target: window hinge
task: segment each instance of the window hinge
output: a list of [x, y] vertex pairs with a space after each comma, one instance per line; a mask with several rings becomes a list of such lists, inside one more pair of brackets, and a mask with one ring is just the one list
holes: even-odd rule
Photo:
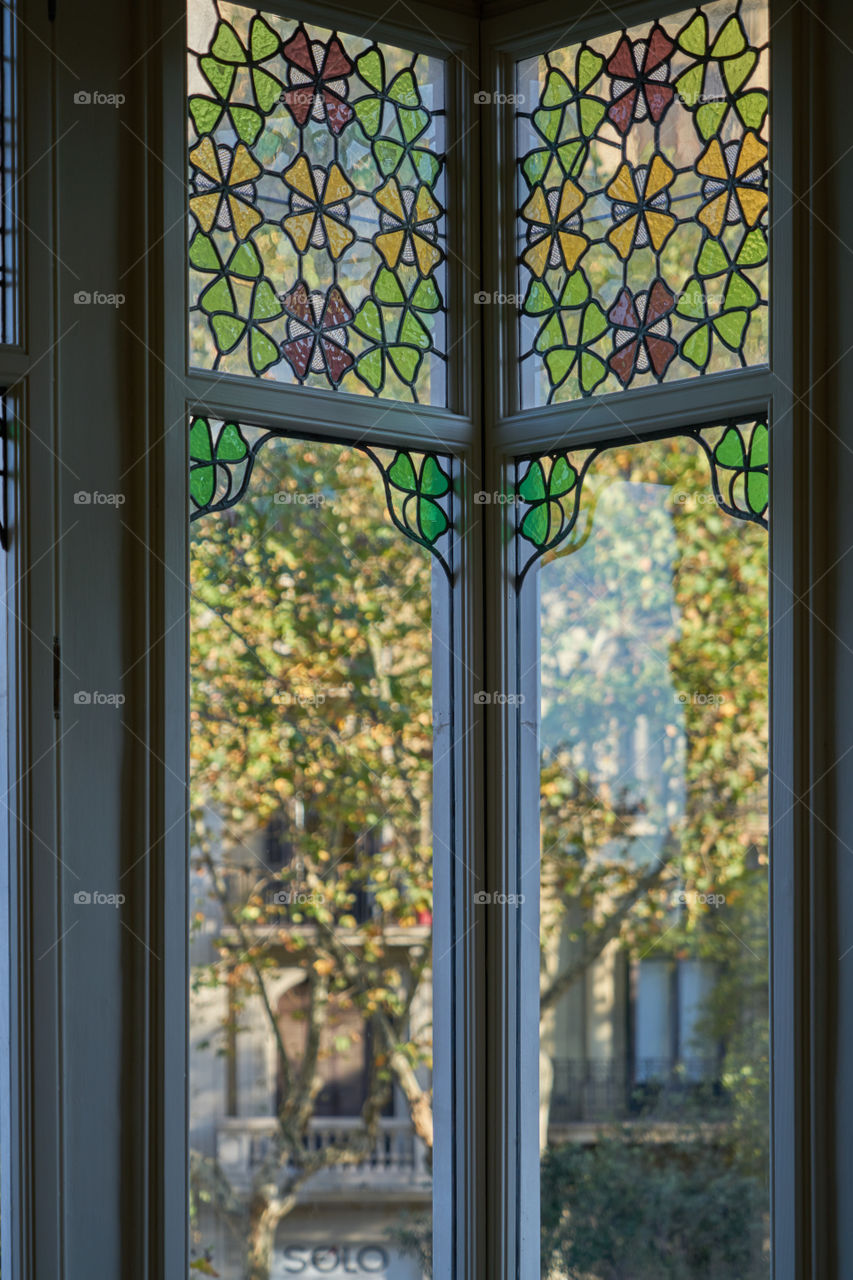
[[60, 642], [58, 636], [54, 636], [53, 643], [53, 694], [54, 716], [57, 721], [60, 717]]

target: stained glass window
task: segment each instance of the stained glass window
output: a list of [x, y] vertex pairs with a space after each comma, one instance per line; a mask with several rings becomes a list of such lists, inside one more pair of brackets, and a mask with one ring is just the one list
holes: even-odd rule
[[194, 367], [302, 385], [439, 405], [446, 403], [445, 346], [446, 245], [443, 64], [436, 58], [232, 4], [191, 0], [189, 12], [189, 203], [190, 361]]
[[768, 358], [767, 7], [763, 0], [720, 0], [697, 9], [553, 51], [517, 65], [518, 253], [520, 280], [520, 398], [524, 408], [762, 363]]

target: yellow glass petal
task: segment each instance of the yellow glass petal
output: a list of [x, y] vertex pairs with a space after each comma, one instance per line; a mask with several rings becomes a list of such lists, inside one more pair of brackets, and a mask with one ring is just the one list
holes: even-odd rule
[[441, 211], [431, 192], [427, 186], [422, 185], [418, 192], [415, 204], [416, 222], [435, 221], [440, 215]]
[[405, 221], [405, 214], [397, 181], [393, 178], [388, 180], [382, 188], [375, 194], [375, 200], [393, 216], [401, 221]]
[[405, 231], [399, 230], [377, 236], [375, 244], [377, 248], [384, 258], [389, 268], [393, 269], [398, 261], [403, 245]]
[[436, 245], [421, 236], [415, 235], [412, 237], [415, 253], [422, 275], [427, 276], [439, 262], [441, 257], [440, 251]]
[[630, 166], [624, 162], [620, 167], [615, 176], [606, 190], [606, 195], [612, 199], [627, 203], [635, 203], [637, 199], [637, 194]]
[[725, 180], [728, 176], [723, 153], [719, 141], [715, 138], [711, 142], [703, 155], [697, 163], [696, 168], [700, 174]]
[[587, 247], [587, 241], [585, 237], [574, 233], [560, 232], [558, 237], [567, 269], [571, 271]]
[[541, 239], [527, 249], [523, 256], [525, 262], [536, 277], [541, 278], [546, 268], [551, 250], [552, 240], [551, 236], [543, 236]]
[[235, 149], [228, 178], [229, 185], [236, 186], [246, 182], [250, 182], [259, 176], [262, 171], [261, 167], [243, 143], [239, 143]]
[[313, 173], [305, 156], [301, 154], [289, 167], [284, 173], [284, 178], [287, 183], [298, 192], [313, 202], [317, 199]]
[[299, 252], [304, 252], [310, 240], [313, 230], [316, 214], [312, 211], [303, 214], [286, 217], [283, 221], [283, 226], [290, 236]]
[[584, 200], [584, 196], [580, 189], [570, 180], [566, 180], [563, 186], [559, 204], [557, 221], [562, 222], [571, 216], [580, 206]]
[[355, 237], [351, 229], [332, 218], [324, 215], [322, 220], [325, 231], [329, 251], [333, 259], [337, 259], [353, 241]]
[[729, 198], [729, 192], [725, 191], [717, 196], [701, 209], [698, 214], [698, 220], [707, 227], [713, 236], [718, 236], [724, 224]]
[[526, 205], [522, 210], [522, 217], [529, 222], [547, 226], [551, 223], [550, 212], [542, 188], [536, 187]]
[[645, 191], [646, 198], [652, 197], [665, 188], [672, 180], [674, 176], [674, 169], [659, 155], [655, 155], [648, 173]]
[[736, 190], [738, 199], [746, 224], [750, 227], [754, 226], [763, 212], [768, 202], [768, 195], [764, 190], [755, 188], [738, 186]]
[[632, 249], [637, 221], [637, 216], [633, 215], [608, 231], [606, 237], [622, 260], [626, 260]]
[[655, 250], [659, 251], [675, 225], [676, 219], [671, 214], [658, 212], [646, 209], [645, 219], [650, 239]]
[[222, 176], [217, 152], [209, 136], [205, 136], [194, 150], [190, 152], [189, 158], [196, 168], [218, 183], [221, 182]]
[[208, 193], [208, 194], [191, 198], [189, 202], [192, 210], [204, 232], [209, 232], [213, 226], [216, 218], [221, 196], [219, 192]]
[[753, 169], [767, 157], [767, 147], [754, 132], [748, 130], [743, 139], [735, 170], [735, 177], [740, 177]]
[[263, 221], [262, 216], [258, 210], [233, 195], [229, 195], [228, 199], [233, 225], [238, 238], [243, 239], [258, 225]]
[[333, 163], [327, 175], [322, 201], [324, 205], [333, 205], [349, 199], [354, 194], [354, 189], [338, 165]]

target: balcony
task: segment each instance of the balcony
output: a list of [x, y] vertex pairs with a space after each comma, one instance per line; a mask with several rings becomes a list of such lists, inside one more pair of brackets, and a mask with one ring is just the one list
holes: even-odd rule
[[624, 1059], [555, 1059], [549, 1111], [550, 1128], [554, 1138], [564, 1137], [576, 1127], [642, 1120], [657, 1122], [675, 1122], [690, 1119], [720, 1119], [725, 1116], [728, 1098], [719, 1080], [719, 1061], [715, 1058], [694, 1058], [678, 1061], [671, 1059], [643, 1059], [635, 1063]]
[[[363, 1161], [334, 1166], [311, 1177], [301, 1188], [300, 1200], [343, 1197], [402, 1198], [428, 1201], [431, 1193], [431, 1173], [428, 1149], [416, 1136], [408, 1118], [381, 1118], [374, 1148]], [[267, 1117], [232, 1117], [220, 1120], [217, 1126], [217, 1157], [220, 1167], [235, 1189], [247, 1190], [255, 1172], [266, 1158], [276, 1126], [275, 1119]], [[309, 1123], [304, 1146], [308, 1153], [331, 1147], [347, 1147], [354, 1133], [362, 1128], [361, 1119], [314, 1117]]]

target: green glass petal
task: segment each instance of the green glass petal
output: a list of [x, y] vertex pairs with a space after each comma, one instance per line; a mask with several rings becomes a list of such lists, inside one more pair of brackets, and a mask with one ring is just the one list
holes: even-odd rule
[[220, 21], [210, 48], [212, 54], [223, 61], [243, 65], [246, 61], [246, 53], [240, 40], [233, 28], [226, 22]]
[[735, 93], [748, 78], [757, 63], [758, 55], [754, 49], [748, 48], [740, 56], [726, 60], [722, 64], [723, 76], [730, 93]]
[[395, 275], [388, 268], [384, 267], [378, 271], [373, 284], [373, 293], [380, 303], [387, 305], [403, 305], [405, 298], [401, 286]]
[[576, 353], [574, 349], [557, 348], [547, 352], [545, 356], [545, 363], [552, 385], [556, 387], [562, 383], [568, 375], [574, 363]]
[[256, 279], [260, 276], [262, 269], [261, 261], [257, 251], [251, 241], [245, 241], [239, 244], [229, 259], [227, 269], [229, 273], [242, 278], [252, 280]]
[[705, 65], [700, 63], [689, 68], [675, 80], [675, 90], [687, 106], [694, 107], [703, 91], [705, 76]]
[[558, 137], [563, 111], [562, 107], [554, 110], [547, 110], [541, 109], [536, 111], [533, 116], [533, 123], [538, 132], [549, 142], [554, 143]]
[[422, 353], [418, 350], [411, 347], [394, 345], [387, 348], [387, 355], [390, 362], [403, 381], [410, 384], [415, 380], [422, 358]]
[[581, 341], [585, 344], [592, 342], [606, 331], [609, 323], [606, 316], [597, 301], [592, 300], [585, 309], [581, 329]]
[[269, 114], [280, 99], [283, 87], [277, 78], [265, 71], [257, 68], [252, 68], [252, 79], [256, 103], [262, 112]]
[[420, 282], [415, 289], [411, 297], [411, 305], [419, 310], [430, 312], [440, 310], [443, 304], [438, 288], [431, 277]]
[[697, 272], [703, 276], [714, 276], [727, 270], [729, 266], [729, 259], [723, 247], [718, 241], [709, 238], [704, 241], [696, 265]]
[[199, 60], [200, 67], [208, 81], [219, 96], [224, 99], [228, 97], [236, 75], [236, 68], [232, 65], [224, 64], [216, 59], [206, 55]]
[[220, 353], [226, 354], [235, 348], [242, 339], [246, 329], [245, 321], [234, 315], [226, 314], [218, 314], [210, 317], [210, 324]]
[[593, 352], [583, 351], [580, 357], [580, 382], [582, 390], [587, 394], [591, 393], [607, 376], [607, 369], [603, 360]]
[[686, 52], [700, 57], [704, 55], [707, 49], [708, 31], [707, 17], [702, 13], [698, 11], [679, 33], [676, 39], [678, 46]]
[[260, 328], [252, 328], [250, 340], [251, 364], [256, 373], [261, 374], [280, 359], [279, 347]]
[[544, 90], [541, 96], [541, 105], [546, 108], [555, 108], [570, 100], [572, 96], [572, 89], [564, 74], [556, 69], [552, 69], [548, 72]]
[[702, 324], [693, 330], [682, 343], [681, 350], [681, 356], [697, 369], [704, 370], [708, 362], [711, 345], [711, 336], [710, 325]]
[[215, 469], [211, 464], [192, 468], [190, 475], [190, 492], [193, 502], [199, 507], [205, 507], [213, 498], [215, 487]]
[[384, 359], [382, 351], [379, 347], [375, 347], [358, 358], [356, 366], [356, 373], [372, 390], [377, 391], [381, 388], [383, 379]]
[[413, 148], [410, 153], [410, 159], [419, 178], [428, 186], [433, 186], [437, 179], [441, 170], [441, 160], [431, 152], [421, 148]]
[[587, 138], [592, 136], [598, 128], [605, 114], [606, 104], [599, 99], [591, 97], [583, 97], [578, 104], [578, 119], [581, 132]]
[[212, 238], [197, 230], [193, 236], [189, 246], [188, 254], [190, 264], [198, 270], [205, 271], [216, 271], [221, 269], [222, 262], [215, 244]]
[[545, 148], [528, 153], [522, 164], [522, 169], [531, 187], [542, 179], [551, 159], [551, 152]]
[[248, 455], [248, 446], [240, 431], [239, 426], [234, 423], [226, 423], [220, 433], [216, 443], [216, 460], [223, 462], [240, 462]]
[[725, 468], [738, 470], [744, 467], [745, 459], [743, 441], [739, 431], [734, 427], [728, 427], [714, 450], [714, 457], [717, 463]]
[[263, 126], [263, 119], [259, 112], [249, 107], [232, 105], [229, 109], [231, 120], [238, 137], [249, 147], [253, 146]]
[[398, 342], [411, 345], [427, 351], [431, 347], [432, 343], [430, 334], [415, 314], [408, 309], [403, 318], [397, 338]]
[[558, 314], [553, 313], [539, 330], [534, 343], [534, 349], [540, 353], [544, 353], [565, 346], [565, 334]]
[[733, 14], [722, 27], [713, 43], [711, 50], [711, 56], [715, 58], [731, 58], [741, 53], [747, 46], [747, 38], [738, 17]]
[[730, 311], [713, 318], [714, 329], [728, 346], [733, 349], [738, 349], [741, 345], [744, 329], [748, 320], [748, 313], [744, 311]]
[[429, 115], [422, 109], [411, 110], [404, 108], [398, 108], [398, 115], [402, 132], [406, 141], [410, 143], [423, 133], [429, 123]]
[[698, 278], [692, 276], [685, 284], [678, 297], [676, 312], [680, 315], [689, 319], [704, 319], [707, 312], [705, 292], [704, 286]]
[[381, 125], [383, 105], [381, 98], [371, 96], [362, 98], [353, 103], [355, 113], [364, 131], [369, 138], [374, 138], [378, 132]]
[[532, 279], [523, 304], [523, 312], [528, 315], [542, 315], [553, 309], [555, 305], [553, 296], [547, 285], [542, 281]]
[[700, 106], [696, 112], [696, 125], [703, 139], [707, 141], [718, 133], [728, 111], [728, 103], [724, 101], [706, 103]]
[[579, 269], [571, 273], [566, 282], [560, 301], [561, 307], [572, 308], [579, 306], [590, 297], [590, 288], [583, 270]]
[[431, 455], [426, 455], [421, 473], [421, 493], [437, 497], [443, 496], [449, 490], [449, 478], [442, 470], [436, 459]]
[[751, 467], [760, 467], [769, 465], [769, 432], [766, 424], [759, 423], [754, 428], [749, 447], [749, 463]]
[[407, 453], [398, 452], [387, 472], [389, 480], [399, 488], [407, 492], [416, 492], [417, 482], [413, 465]]
[[235, 309], [234, 296], [228, 280], [224, 277], [220, 277], [205, 288], [199, 298], [199, 305], [205, 312], [224, 312], [233, 313]]
[[767, 471], [751, 471], [746, 474], [746, 492], [748, 505], [755, 514], [762, 515], [768, 505], [769, 491], [769, 483]]
[[404, 147], [400, 143], [388, 138], [381, 137], [376, 139], [373, 144], [373, 152], [378, 165], [383, 176], [388, 176], [395, 172], [405, 154]]
[[384, 332], [381, 315], [378, 305], [371, 299], [366, 299], [353, 321], [352, 326], [355, 330], [364, 336], [379, 342], [384, 341]]
[[551, 499], [563, 496], [573, 489], [577, 480], [577, 472], [565, 456], [562, 455], [555, 460], [550, 474], [548, 487]]
[[276, 318], [282, 314], [282, 306], [269, 281], [264, 279], [256, 285], [252, 302], [252, 310], [251, 314], [254, 321], [266, 320]]
[[744, 308], [748, 309], [754, 306], [759, 299], [759, 294], [750, 281], [739, 272], [733, 272], [730, 278], [725, 291], [724, 300], [724, 305], [727, 310], [739, 308]]
[[547, 488], [544, 473], [541, 462], [537, 459], [532, 462], [518, 486], [519, 496], [526, 502], [542, 502], [547, 496]]
[[189, 440], [189, 450], [191, 459], [202, 461], [210, 461], [213, 457], [212, 439], [208, 421], [203, 418], [196, 418], [191, 425]]
[[[581, 170], [588, 151], [588, 144], [582, 139], [575, 139], [560, 145], [557, 149], [557, 154], [566, 176], [577, 177]], [[545, 152], [546, 158], [549, 153]]]
[[590, 48], [585, 47], [579, 52], [576, 64], [576, 78], [578, 90], [582, 92], [588, 89], [599, 76], [605, 61], [603, 56]]
[[356, 59], [356, 68], [360, 77], [372, 88], [378, 92], [383, 89], [385, 81], [384, 61], [380, 51], [372, 47]]
[[544, 546], [548, 538], [549, 520], [548, 505], [543, 501], [524, 515], [521, 525], [521, 533], [538, 547]]
[[430, 498], [419, 498], [417, 506], [420, 530], [427, 541], [432, 544], [446, 531], [449, 526], [448, 520], [440, 506]]
[[250, 33], [250, 48], [251, 56], [254, 61], [260, 61], [270, 58], [278, 51], [280, 43], [278, 34], [261, 15], [256, 15], [251, 24]]
[[735, 102], [735, 109], [746, 127], [758, 132], [761, 128], [768, 110], [768, 94], [761, 90], [754, 90], [740, 95]]
[[199, 135], [209, 134], [213, 132], [221, 119], [223, 108], [222, 104], [209, 98], [197, 96], [189, 99], [189, 111]]
[[768, 256], [768, 245], [764, 231], [757, 227], [747, 233], [737, 253], [736, 261], [739, 266], [754, 266], [762, 264]]
[[404, 107], [420, 107], [420, 98], [412, 71], [407, 69], [397, 74], [389, 84], [387, 92], [390, 99]]

